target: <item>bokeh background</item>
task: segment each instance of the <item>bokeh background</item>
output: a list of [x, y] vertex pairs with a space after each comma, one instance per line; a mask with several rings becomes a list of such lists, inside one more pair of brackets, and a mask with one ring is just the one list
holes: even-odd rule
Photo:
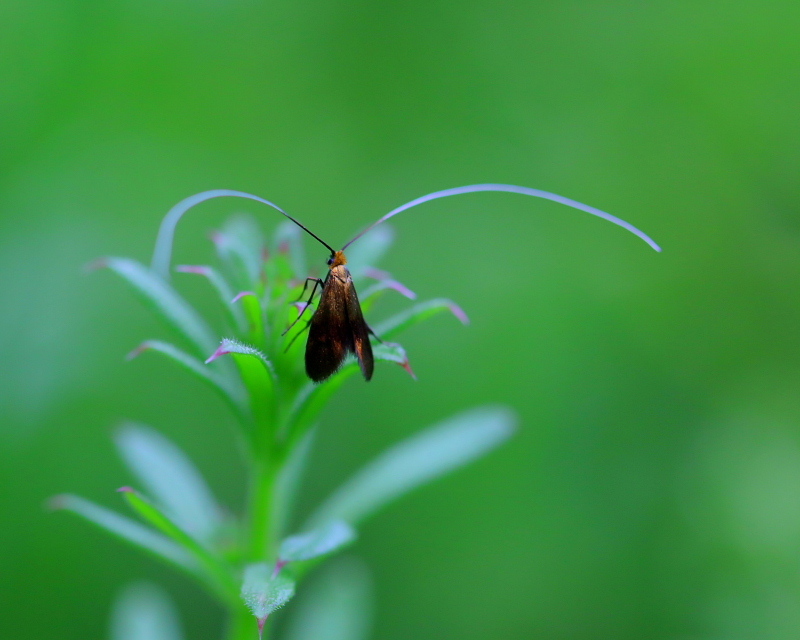
[[[122, 356], [145, 338], [173, 338], [123, 283], [109, 273], [84, 274], [81, 267], [100, 255], [126, 255], [147, 261], [161, 216], [182, 197], [214, 187], [247, 190], [277, 202], [335, 245], [393, 207], [429, 191], [476, 182], [510, 182], [554, 191], [615, 213], [645, 230], [665, 247], [661, 255], [617, 227], [553, 203], [506, 194], [468, 195], [428, 204], [396, 218], [397, 245], [383, 266], [423, 297], [451, 296], [473, 319], [468, 328], [443, 315], [403, 336], [419, 381], [382, 362], [370, 385], [354, 377], [326, 412], [302, 508], [307, 509], [362, 463], [391, 443], [459, 410], [482, 403], [507, 403], [520, 413], [522, 426], [514, 440], [485, 459], [406, 498], [370, 522], [355, 550], [374, 573], [376, 639], [423, 639], [800, 638], [800, 303], [800, 118], [800, 4], [791, 1], [499, 2], [436, 0], [401, 2], [258, 2], [254, 0], [13, 0], [0, 3], [0, 519], [0, 637], [105, 638], [114, 594], [131, 579], [152, 578], [176, 599], [189, 638], [218, 638], [223, 614], [189, 581], [69, 515], [47, 513], [42, 504], [49, 495], [69, 490], [118, 508], [115, 488], [132, 480], [111, 445], [113, 427], [127, 417], [156, 426], [191, 454], [224, 502], [239, 509], [244, 478], [225, 408], [197, 382], [156, 357], [125, 363]], [[234, 211], [253, 211], [269, 231], [280, 221], [273, 211], [246, 203], [223, 201], [205, 204], [178, 229], [177, 261], [205, 263], [211, 254], [207, 232]], [[214, 304], [202, 283], [177, 277], [187, 296], [211, 311]]]

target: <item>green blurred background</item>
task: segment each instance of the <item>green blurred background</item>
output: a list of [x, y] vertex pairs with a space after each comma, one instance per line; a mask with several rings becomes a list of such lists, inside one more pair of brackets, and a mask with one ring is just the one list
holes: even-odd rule
[[[443, 315], [403, 336], [419, 382], [384, 362], [369, 385], [354, 377], [325, 414], [303, 507], [307, 509], [353, 469], [396, 440], [459, 410], [482, 403], [507, 402], [522, 415], [522, 429], [509, 444], [465, 470], [418, 491], [370, 522], [354, 552], [365, 558], [375, 578], [375, 639], [800, 638], [800, 306], [797, 295], [800, 266], [800, 73], [800, 5], [796, 2], [359, 2], [257, 2], [253, 0], [13, 0], [0, 3], [0, 413], [0, 637], [103, 639], [114, 594], [131, 579], [154, 578], [177, 600], [189, 638], [218, 638], [223, 614], [189, 581], [69, 515], [46, 513], [44, 500], [66, 490], [118, 508], [114, 488], [132, 481], [110, 442], [114, 426], [127, 417], [156, 426], [188, 451], [226, 504], [241, 507], [244, 474], [231, 437], [232, 418], [206, 388], [156, 357], [125, 363], [122, 356], [145, 338], [172, 337], [123, 283], [108, 273], [81, 274], [83, 265], [102, 254], [148, 259], [161, 215], [184, 196], [214, 187], [246, 190], [274, 200], [335, 245], [396, 205], [433, 190], [477, 182], [506, 182], [551, 190], [612, 212], [643, 228], [665, 247], [661, 255], [615, 226], [555, 204], [508, 194], [477, 194], [433, 202], [396, 218], [397, 247], [383, 266], [424, 298], [446, 295], [461, 303], [473, 321], [466, 329]], [[177, 261], [205, 263], [212, 252], [206, 233], [234, 211], [253, 211], [270, 231], [279, 221], [274, 211], [222, 200], [204, 205], [179, 228]], [[215, 308], [202, 282], [176, 276], [188, 297], [210, 311]], [[324, 269], [325, 252], [307, 245]]]

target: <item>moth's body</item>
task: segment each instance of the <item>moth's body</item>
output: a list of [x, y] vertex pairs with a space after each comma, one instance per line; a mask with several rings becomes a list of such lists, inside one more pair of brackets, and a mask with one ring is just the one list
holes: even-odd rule
[[341, 367], [348, 353], [352, 353], [356, 356], [364, 378], [369, 381], [373, 374], [374, 362], [369, 336], [370, 331], [364, 319], [351, 275], [346, 266], [347, 261], [343, 251], [337, 251], [328, 261], [329, 271], [322, 286], [322, 293], [317, 307], [311, 320], [305, 355], [306, 373], [313, 381], [320, 382], [328, 378]]

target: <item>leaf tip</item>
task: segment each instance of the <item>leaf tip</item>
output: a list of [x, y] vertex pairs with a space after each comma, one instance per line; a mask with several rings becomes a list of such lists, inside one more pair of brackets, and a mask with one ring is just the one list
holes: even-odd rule
[[44, 504], [45, 508], [49, 511], [58, 511], [67, 508], [69, 500], [69, 494], [58, 494], [47, 499]]
[[416, 382], [418, 379], [417, 375], [414, 372], [412, 368], [408, 359], [403, 362], [398, 363], [410, 376]]
[[134, 359], [144, 352], [151, 348], [151, 341], [145, 341], [139, 345], [125, 356], [125, 361], [130, 361]]
[[389, 279], [386, 283], [389, 288], [393, 289], [402, 295], [411, 300], [417, 300], [417, 294], [401, 283], [397, 280]]
[[250, 296], [257, 297], [255, 293], [251, 291], [243, 291], [239, 293], [231, 300], [231, 304], [233, 304], [237, 302], [242, 298], [248, 296]]
[[221, 344], [213, 354], [208, 358], [204, 362], [204, 364], [209, 364], [218, 358], [229, 353], [230, 353], [226, 348], [224, 344]]
[[103, 269], [108, 267], [108, 258], [99, 258], [85, 265], [82, 269], [84, 273], [90, 273], [98, 270]]
[[373, 267], [367, 266], [364, 270], [364, 275], [372, 279], [380, 281], [383, 280], [387, 280], [391, 278], [389, 272]]
[[469, 325], [470, 321], [468, 316], [460, 306], [453, 302], [449, 302], [448, 307], [453, 314], [461, 323], [465, 325]]
[[179, 265], [175, 267], [175, 271], [181, 273], [187, 273], [207, 276], [210, 270], [209, 267], [200, 265]]

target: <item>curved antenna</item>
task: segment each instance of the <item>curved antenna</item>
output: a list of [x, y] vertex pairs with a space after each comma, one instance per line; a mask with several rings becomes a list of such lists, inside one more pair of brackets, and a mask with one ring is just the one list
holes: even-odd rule
[[152, 270], [159, 274], [164, 280], [169, 280], [171, 256], [175, 229], [179, 221], [186, 212], [193, 207], [207, 200], [220, 197], [238, 197], [258, 201], [275, 209], [285, 216], [327, 248], [333, 256], [335, 250], [297, 220], [275, 204], [258, 196], [243, 192], [232, 190], [211, 190], [196, 194], [185, 199], [173, 206], [163, 219], [159, 229], [151, 265]]
[[632, 225], [617, 217], [593, 207], [559, 195], [541, 190], [520, 186], [501, 184], [476, 184], [434, 192], [411, 201], [391, 211], [359, 233], [342, 248], [342, 252], [350, 245], [373, 228], [392, 217], [410, 208], [429, 201], [445, 197], [467, 193], [487, 191], [495, 191], [517, 193], [546, 199], [578, 209], [609, 221], [629, 231], [643, 240], [657, 251], [661, 251], [661, 247], [647, 235]]

